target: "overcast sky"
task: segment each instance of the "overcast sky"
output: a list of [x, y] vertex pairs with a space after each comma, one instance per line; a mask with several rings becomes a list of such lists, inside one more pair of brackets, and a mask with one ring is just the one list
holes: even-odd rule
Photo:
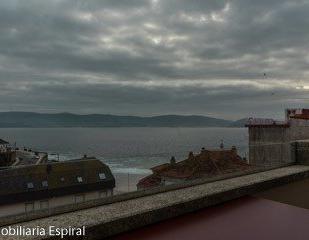
[[85, 0], [0, 0], [0, 111], [72, 112], [77, 113], [107, 113], [128, 115], [189, 114], [199, 114], [232, 119], [251, 116], [283, 117], [284, 107], [309, 107], [309, 0], [233, 0], [229, 1], [211, 0]]

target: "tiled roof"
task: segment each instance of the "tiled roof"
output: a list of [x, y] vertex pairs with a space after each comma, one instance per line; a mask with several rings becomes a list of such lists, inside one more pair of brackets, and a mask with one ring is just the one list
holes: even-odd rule
[[152, 168], [150, 169], [154, 172], [159, 172], [164, 171], [168, 169], [170, 165], [169, 163], [166, 163], [159, 165]]
[[158, 186], [161, 182], [161, 178], [154, 174], [147, 176], [143, 178], [138, 182], [137, 186], [139, 189], [139, 185], [140, 186], [144, 188], [149, 188]]
[[296, 115], [289, 117], [292, 118], [297, 119], [301, 119], [308, 120], [309, 118], [309, 114], [294, 114]]
[[236, 148], [232, 149], [227, 149], [204, 150], [199, 154], [195, 155], [191, 155], [186, 159], [177, 163], [173, 164], [168, 163], [152, 168], [154, 174], [151, 175], [143, 179], [138, 183], [138, 187], [143, 187], [145, 188], [152, 187], [156, 184], [147, 184], [150, 182], [157, 183], [162, 177], [186, 180], [199, 178], [204, 177], [217, 176], [215, 175], [230, 173], [236, 171], [246, 170], [250, 168], [250, 165], [245, 162], [237, 153]]

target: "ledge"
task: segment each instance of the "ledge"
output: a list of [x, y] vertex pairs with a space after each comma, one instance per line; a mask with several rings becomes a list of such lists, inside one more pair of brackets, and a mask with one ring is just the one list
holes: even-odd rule
[[[100, 239], [157, 222], [221, 203], [244, 196], [292, 182], [304, 179], [309, 178], [309, 166], [295, 165], [257, 173], [218, 181], [160, 193], [148, 196], [118, 202], [96, 207], [30, 221], [17, 224], [14, 226], [22, 226], [32, 228], [39, 226], [47, 228], [51, 225], [62, 228], [67, 227], [79, 227], [86, 226], [86, 231], [87, 239]], [[25, 239], [22, 237], [11, 236], [4, 239]], [[30, 239], [42, 239], [44, 237], [35, 236]], [[45, 237], [44, 239], [53, 239], [50, 237]]]

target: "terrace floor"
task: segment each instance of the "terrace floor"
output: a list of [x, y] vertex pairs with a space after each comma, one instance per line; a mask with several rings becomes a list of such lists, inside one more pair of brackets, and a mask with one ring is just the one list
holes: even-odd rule
[[243, 240], [278, 240], [276, 239], [285, 240], [305, 240], [309, 239], [309, 233], [308, 229], [309, 221], [309, 210], [279, 202], [257, 197], [247, 196], [229, 202], [178, 217], [145, 227], [113, 237], [112, 239], [119, 240], [134, 240], [138, 239], [157, 240], [170, 240], [174, 239], [181, 240], [193, 239], [200, 240], [224, 240], [228, 239]]

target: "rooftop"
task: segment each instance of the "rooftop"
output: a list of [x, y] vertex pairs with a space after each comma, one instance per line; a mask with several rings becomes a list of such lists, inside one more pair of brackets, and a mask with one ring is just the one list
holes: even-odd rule
[[309, 118], [309, 109], [287, 109], [287, 116], [288, 118], [301, 119], [308, 120]]
[[0, 139], [0, 145], [6, 145], [10, 143], [2, 139]]
[[194, 179], [204, 177], [210, 177], [218, 175], [230, 173], [231, 172], [247, 170], [250, 168], [250, 165], [245, 162], [237, 153], [235, 146], [231, 149], [216, 149], [210, 150], [202, 149], [201, 153], [195, 155], [191, 152], [187, 159], [179, 162], [175, 162], [167, 163], [151, 168], [153, 174], [142, 179], [141, 179], [137, 185], [138, 187], [147, 188], [157, 186], [161, 183], [160, 177], [187, 180]]
[[290, 120], [292, 119], [309, 120], [309, 109], [286, 109], [286, 117], [285, 121], [281, 121], [272, 119], [264, 118], [249, 118], [247, 123], [246, 126], [247, 127], [263, 127], [263, 128], [267, 127], [274, 128], [272, 127], [286, 128], [290, 126]]
[[[11, 203], [28, 200], [32, 200], [55, 196], [69, 194], [75, 192], [80, 192], [93, 190], [99, 188], [107, 187], [112, 188], [115, 186], [115, 180], [108, 166], [103, 163], [99, 160], [94, 158], [88, 158], [71, 161], [47, 163], [16, 166], [0, 171], [0, 204]], [[104, 179], [100, 179], [99, 173], [104, 173]]]
[[289, 127], [289, 123], [285, 121], [280, 121], [272, 119], [258, 118], [249, 118], [247, 123], [246, 126], [247, 127]]

